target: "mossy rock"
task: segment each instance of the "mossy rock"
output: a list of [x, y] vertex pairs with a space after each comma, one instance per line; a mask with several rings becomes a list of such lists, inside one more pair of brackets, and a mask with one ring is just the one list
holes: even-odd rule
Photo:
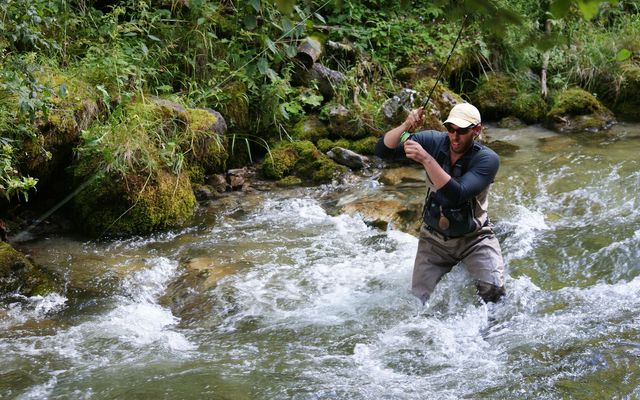
[[324, 154], [309, 141], [300, 141], [296, 142], [282, 142], [273, 148], [265, 158], [262, 167], [263, 173], [267, 178], [279, 180], [291, 175], [295, 176], [305, 181], [309, 181], [316, 184], [331, 182], [333, 178], [347, 171], [346, 168], [336, 163]]
[[22, 141], [18, 153], [21, 172], [25, 175], [29, 175], [39, 180], [38, 188], [48, 190], [49, 186], [59, 185], [61, 178], [64, 174], [64, 170], [73, 160], [73, 149], [79, 142], [81, 131], [88, 128], [91, 123], [98, 117], [101, 111], [98, 101], [98, 93], [88, 83], [60, 72], [47, 70], [40, 78], [44, 84], [53, 89], [53, 94], [50, 99], [53, 105], [46, 115], [41, 115], [33, 125], [34, 135]]
[[302, 119], [296, 123], [291, 132], [291, 135], [294, 140], [309, 141], [316, 143], [320, 140], [329, 136], [329, 132], [327, 127], [317, 116], [309, 116]]
[[552, 107], [546, 116], [546, 126], [555, 131], [564, 133], [587, 132], [595, 132], [608, 129], [615, 123], [613, 113], [600, 102], [594, 95], [580, 88], [573, 88], [559, 93], [554, 96]]
[[526, 127], [526, 125], [523, 121], [516, 117], [512, 116], [508, 116], [501, 119], [497, 124], [498, 127], [504, 129], [521, 129], [525, 127]]
[[201, 166], [207, 174], [224, 172], [226, 169], [226, 163], [229, 157], [227, 150], [227, 138], [223, 135], [226, 131], [226, 124], [219, 113], [210, 109], [186, 109], [187, 122], [186, 133], [183, 137], [183, 141], [180, 148], [193, 150], [187, 151], [188, 161], [192, 164]]
[[404, 67], [399, 69], [398, 69], [395, 74], [396, 78], [402, 82], [406, 84], [407, 83], [411, 84], [411, 83], [415, 82], [418, 76], [418, 71], [416, 67]]
[[640, 121], [640, 96], [636, 95], [640, 92], [640, 66], [632, 60], [628, 60], [621, 67], [621, 69], [623, 78], [620, 92], [612, 106], [612, 111], [621, 118], [630, 121]]
[[532, 124], [543, 121], [548, 110], [548, 105], [544, 99], [537, 93], [519, 93], [513, 101], [513, 107], [512, 112], [514, 116], [528, 124]]
[[324, 139], [317, 142], [317, 147], [321, 152], [325, 153], [335, 147], [341, 147], [355, 152], [362, 155], [375, 155], [375, 148], [378, 141], [377, 137], [370, 136], [365, 138], [353, 141], [342, 139], [335, 141]]
[[486, 143], [486, 146], [493, 150], [501, 156], [513, 156], [520, 147], [518, 145], [500, 140], [497, 140]]
[[0, 296], [10, 293], [17, 293], [26, 296], [44, 296], [53, 293], [58, 293], [62, 292], [63, 287], [59, 278], [48, 271], [34, 264], [23, 254], [14, 249], [11, 245], [5, 242], [0, 242]]
[[328, 116], [329, 125], [328, 126], [329, 131], [333, 137], [337, 137], [349, 139], [357, 139], [365, 137], [368, 134], [365, 128], [365, 120], [360, 113], [356, 112], [353, 108], [348, 108], [340, 104], [332, 104], [327, 106], [325, 111]]
[[476, 88], [470, 94], [471, 101], [481, 112], [483, 120], [498, 120], [509, 115], [514, 114], [513, 105], [514, 99], [518, 94], [515, 82], [508, 75], [500, 73], [493, 73], [485, 75], [481, 78]]
[[298, 177], [289, 175], [281, 179], [277, 182], [277, 185], [281, 187], [288, 187], [299, 186], [303, 184], [303, 180]]
[[190, 221], [193, 214], [196, 201], [189, 178], [186, 172], [177, 175], [162, 169], [154, 173], [141, 172], [137, 174], [130, 173], [126, 178], [112, 173], [101, 175], [90, 182], [86, 188], [73, 199], [73, 215], [79, 228], [89, 235], [96, 236], [105, 234], [119, 236], [147, 234], [160, 229], [181, 226]]
[[444, 130], [443, 122], [446, 118], [453, 107], [457, 104], [464, 102], [463, 98], [438, 81], [437, 85], [435, 79], [431, 78], [425, 78], [416, 83], [416, 88], [424, 97], [420, 105], [427, 99], [429, 93], [433, 88], [433, 93], [429, 102], [425, 108], [425, 121], [421, 129], [427, 129], [440, 131]]

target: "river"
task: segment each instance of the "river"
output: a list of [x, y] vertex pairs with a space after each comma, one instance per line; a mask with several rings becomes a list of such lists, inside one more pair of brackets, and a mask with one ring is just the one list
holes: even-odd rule
[[[226, 208], [202, 207], [196, 225], [186, 229], [124, 240], [85, 241], [69, 237], [51, 237], [27, 244], [33, 260], [64, 275], [68, 290], [61, 294], [29, 298], [10, 296], [0, 299], [0, 399], [45, 399], [583, 399], [640, 398], [640, 125], [619, 124], [607, 133], [564, 136], [534, 126], [519, 130], [488, 129], [491, 138], [519, 145], [519, 150], [503, 156], [490, 201], [490, 213], [505, 256], [508, 294], [500, 304], [481, 305], [464, 268], [457, 268], [445, 277], [425, 307], [408, 292], [417, 238], [392, 228], [385, 231], [369, 225], [360, 217], [338, 213], [335, 205], [351, 197], [390, 193], [374, 176], [358, 176], [341, 185], [248, 194]], [[423, 196], [423, 189], [407, 188], [402, 196]], [[211, 273], [197, 268], [203, 265], [218, 265]]]

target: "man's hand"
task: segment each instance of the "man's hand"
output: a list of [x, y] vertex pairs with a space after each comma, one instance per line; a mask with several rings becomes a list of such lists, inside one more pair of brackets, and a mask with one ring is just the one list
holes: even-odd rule
[[404, 149], [406, 157], [417, 162], [421, 164], [430, 156], [426, 151], [420, 144], [413, 140], [410, 139], [404, 142]]
[[408, 115], [403, 124], [406, 131], [412, 131], [422, 126], [424, 122], [424, 111], [423, 107], [420, 107], [411, 111]]

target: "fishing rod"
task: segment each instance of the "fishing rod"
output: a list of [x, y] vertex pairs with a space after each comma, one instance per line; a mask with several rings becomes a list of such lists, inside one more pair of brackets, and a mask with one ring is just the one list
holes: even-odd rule
[[[442, 77], [444, 70], [448, 63], [458, 43], [465, 26], [467, 15], [465, 14], [462, 19], [460, 28], [455, 41], [445, 61], [441, 66], [436, 77], [436, 80], [427, 97], [426, 101], [422, 104], [421, 108], [424, 109], [430, 101], [433, 94], [437, 85]], [[400, 137], [399, 143], [404, 143], [412, 134], [406, 130]]]
[[424, 108], [428, 104], [438, 83], [442, 77], [444, 70], [448, 63], [458, 43], [465, 26], [467, 15], [465, 14], [462, 19], [460, 28], [455, 41], [450, 51], [444, 64], [442, 64], [440, 68], [434, 84], [430, 91], [426, 100], [421, 107]]

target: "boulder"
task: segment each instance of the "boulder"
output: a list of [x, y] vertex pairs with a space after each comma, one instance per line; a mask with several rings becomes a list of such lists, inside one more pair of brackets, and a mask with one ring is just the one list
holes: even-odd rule
[[406, 118], [408, 114], [412, 109], [420, 106], [416, 100], [418, 99], [418, 92], [415, 90], [407, 88], [403, 88], [400, 93], [386, 100], [382, 105], [381, 110], [384, 117], [391, 125], [396, 126], [403, 122]]
[[9, 243], [4, 242], [0, 242], [0, 295], [5, 295], [10, 293], [14, 293], [26, 296], [44, 296], [53, 293], [59, 293], [63, 291], [63, 286], [59, 278], [48, 271], [34, 264], [23, 254], [14, 249]]
[[368, 199], [364, 198], [341, 206], [341, 212], [351, 215], [360, 214], [368, 224], [384, 230], [391, 228], [412, 234], [417, 236], [421, 225], [422, 205], [421, 201], [406, 202], [395, 199]]
[[329, 128], [330, 133], [336, 136], [349, 139], [359, 139], [365, 137], [367, 133], [360, 118], [351, 111], [341, 104], [337, 104], [330, 107], [328, 112]]
[[381, 174], [379, 181], [385, 185], [390, 186], [395, 186], [406, 185], [411, 186], [422, 185], [426, 185], [426, 173], [424, 169], [412, 166], [403, 166], [405, 167], [390, 168], [384, 169]]
[[580, 88], [573, 88], [555, 95], [551, 110], [547, 113], [545, 125], [550, 129], [562, 133], [593, 132], [597, 132], [609, 129], [616, 121], [612, 112], [601, 103], [594, 95]]
[[367, 158], [353, 151], [340, 147], [333, 147], [327, 154], [330, 158], [339, 164], [346, 166], [353, 170], [359, 170], [365, 167], [368, 163]]

